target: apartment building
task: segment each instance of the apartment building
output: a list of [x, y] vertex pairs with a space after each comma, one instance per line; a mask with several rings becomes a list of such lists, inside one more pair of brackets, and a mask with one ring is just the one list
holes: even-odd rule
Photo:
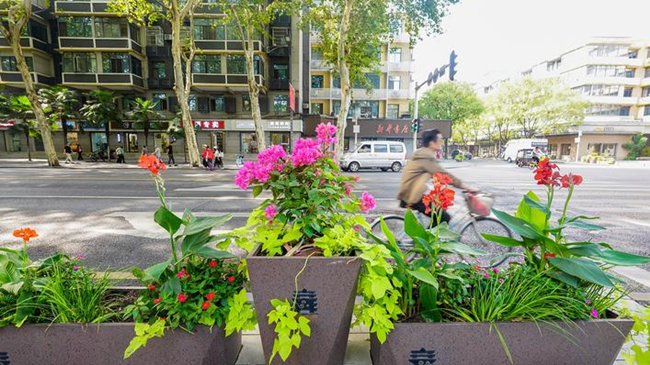
[[[83, 120], [69, 121], [68, 142], [75, 146], [78, 142], [85, 151], [96, 151], [108, 142], [113, 150], [121, 144], [128, 153], [138, 153], [146, 144], [151, 152], [154, 146], [165, 147], [174, 141], [166, 132], [169, 122], [179, 110], [178, 101], [173, 90], [174, 81], [171, 52], [171, 29], [163, 23], [144, 28], [129, 23], [126, 19], [108, 11], [106, 1], [53, 1], [44, 18], [37, 16], [30, 22], [29, 33], [23, 41], [32, 46], [25, 51], [32, 59], [36, 82], [43, 85], [60, 84], [83, 93], [96, 89], [111, 90], [119, 94], [119, 106], [124, 113], [130, 109], [131, 101], [138, 97], [155, 100], [159, 111], [164, 117], [154, 125], [148, 142], [132, 121], [126, 119], [110, 122], [110, 141], [106, 141], [105, 127], [92, 127]], [[191, 65], [193, 85], [189, 103], [199, 143], [218, 147], [228, 155], [257, 153], [257, 143], [251, 116], [243, 45], [234, 27], [221, 25], [218, 21], [223, 15], [219, 8], [206, 2], [200, 5], [195, 14], [193, 30], [186, 27], [185, 32], [193, 32], [197, 53]], [[303, 33], [297, 26], [297, 20], [287, 16], [279, 16], [268, 28], [269, 37], [260, 36], [255, 42], [255, 75], [262, 88], [259, 99], [266, 133], [266, 144], [279, 144], [289, 148], [291, 142], [302, 134], [302, 122], [289, 116], [289, 82], [295, 86], [297, 105], [302, 105], [302, 91]], [[8, 92], [19, 93], [22, 82], [0, 39], [1, 82], [14, 88]], [[23, 152], [26, 145], [23, 137], [7, 133], [8, 123], [0, 124], [1, 137], [0, 152]], [[55, 148], [62, 150], [64, 141], [55, 133]], [[34, 141], [36, 151], [43, 148]]]
[[623, 159], [628, 153], [621, 146], [630, 140], [635, 133], [650, 135], [650, 44], [648, 40], [639, 40], [617, 37], [595, 38], [583, 45], [535, 65], [515, 76], [477, 87], [477, 92], [483, 96], [496, 92], [503, 82], [519, 77], [545, 78], [558, 77], [569, 87], [580, 93], [591, 104], [587, 109], [584, 121], [581, 126], [571, 128], [565, 132], [545, 136], [549, 144], [548, 153], [554, 158], [574, 161], [592, 153]]
[[[410, 127], [402, 134], [402, 125], [408, 125], [402, 118], [410, 118], [409, 109], [409, 102], [414, 96], [412, 87], [413, 61], [413, 50], [410, 45], [408, 34], [401, 29], [393, 37], [392, 42], [381, 45], [381, 64], [378, 75], [370, 72], [365, 75], [373, 86], [372, 90], [368, 91], [359, 85], [353, 85], [352, 92], [352, 104], [350, 110], [350, 117], [356, 110], [363, 123], [372, 123], [376, 132], [386, 136], [381, 138], [411, 143], [407, 137], [410, 132]], [[309, 91], [307, 104], [310, 115], [337, 116], [340, 109], [341, 99], [340, 80], [331, 67], [325, 64], [318, 49], [314, 47], [319, 42], [317, 34], [311, 34], [309, 41], [310, 46], [309, 59]], [[400, 131], [396, 132], [391, 128], [391, 133], [386, 133], [387, 125], [398, 126]], [[359, 136], [361, 140], [375, 140], [378, 136]], [[346, 138], [348, 147], [354, 140]]]

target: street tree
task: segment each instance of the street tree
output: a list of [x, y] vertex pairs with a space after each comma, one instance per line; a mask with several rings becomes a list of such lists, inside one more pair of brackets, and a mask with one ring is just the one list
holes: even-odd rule
[[168, 23], [172, 31], [171, 50], [174, 74], [174, 89], [182, 115], [182, 127], [184, 131], [191, 166], [198, 167], [200, 162], [200, 156], [196, 136], [189, 105], [189, 99], [192, 83], [192, 62], [197, 51], [194, 40], [194, 31], [184, 32], [184, 26], [188, 23], [191, 31], [194, 27], [194, 13], [201, 0], [162, 0], [154, 2], [146, 0], [110, 0], [108, 4], [109, 10], [126, 16], [129, 21], [141, 26], [145, 27], [159, 21]]
[[509, 118], [509, 116], [506, 111], [507, 107], [502, 103], [497, 103], [494, 95], [486, 101], [486, 117], [494, 128], [496, 135], [495, 137], [498, 145], [498, 151], [501, 151], [503, 145], [513, 137], [513, 129], [515, 122]]
[[625, 158], [627, 160], [635, 160], [642, 155], [642, 151], [646, 148], [648, 140], [642, 133], [638, 133], [633, 136], [631, 141], [627, 142], [622, 145], [623, 148], [629, 151]]
[[492, 102], [495, 104], [493, 108], [500, 118], [510, 121], [517, 129], [524, 138], [531, 138], [537, 135], [566, 131], [570, 127], [578, 126], [584, 121], [585, 110], [589, 104], [575, 91], [565, 87], [558, 78], [534, 79], [527, 77], [516, 81], [508, 82], [501, 86]]
[[38, 97], [37, 90], [32, 79], [31, 72], [27, 63], [25, 57], [21, 43], [21, 37], [25, 31], [33, 12], [33, 0], [0, 0], [0, 7], [3, 11], [0, 17], [0, 31], [9, 45], [16, 60], [16, 66], [22, 78], [24, 84], [26, 95], [31, 103], [38, 128], [42, 137], [45, 152], [49, 166], [60, 166], [59, 162], [52, 139], [51, 126], [43, 107]]
[[332, 0], [315, 3], [305, 18], [307, 25], [316, 31], [319, 39], [317, 49], [322, 53], [323, 61], [332, 67], [340, 79], [341, 103], [337, 121], [338, 128], [336, 150], [337, 154], [342, 154], [344, 147], [344, 137], [348, 113], [352, 98], [352, 85], [357, 84], [368, 87], [368, 81], [364, 75], [369, 72], [375, 72], [381, 63], [381, 47], [403, 28], [409, 34], [412, 45], [419, 38], [421, 31], [430, 35], [441, 31], [440, 23], [447, 11], [448, 5], [457, 2], [457, 0]]
[[436, 85], [426, 92], [419, 101], [419, 116], [426, 119], [451, 120], [455, 123], [458, 122], [463, 122], [471, 119], [478, 120], [478, 116], [484, 112], [485, 108], [483, 103], [469, 84], [460, 82], [445, 82]]
[[78, 96], [76, 91], [68, 89], [60, 85], [56, 85], [48, 88], [39, 89], [39, 97], [43, 106], [45, 111], [50, 114], [50, 119], [54, 122], [60, 120], [62, 125], [63, 139], [64, 145], [68, 144], [67, 134], [68, 134], [67, 120], [75, 118], [79, 115], [77, 114], [76, 107], [79, 103]]
[[85, 119], [93, 126], [102, 126], [105, 128], [106, 142], [105, 147], [108, 159], [111, 160], [110, 151], [110, 130], [109, 125], [111, 121], [116, 121], [120, 120], [120, 112], [117, 105], [118, 96], [116, 96], [114, 92], [102, 90], [93, 90], [88, 93], [88, 99], [85, 105], [81, 108], [80, 112]]
[[270, 0], [240, 0], [236, 1], [228, 0], [217, 0], [216, 4], [226, 15], [222, 18], [221, 24], [237, 31], [238, 37], [242, 42], [246, 64], [247, 83], [252, 117], [254, 123], [259, 152], [265, 149], [265, 138], [259, 99], [259, 94], [262, 87], [255, 75], [255, 41], [264, 37], [271, 37], [268, 33], [268, 27], [277, 16], [285, 15], [290, 16], [296, 14], [301, 8], [302, 1]]
[[150, 146], [148, 139], [150, 130], [153, 127], [160, 130], [162, 123], [158, 122], [152, 122], [152, 120], [158, 120], [162, 118], [162, 115], [156, 111], [157, 102], [150, 100], [145, 100], [137, 97], [135, 100], [131, 102], [131, 110], [126, 113], [127, 117], [135, 122], [134, 129], [142, 129], [145, 137], [145, 145]]
[[[12, 96], [8, 98], [0, 95], [0, 113], [3, 118], [14, 119], [14, 125], [9, 128], [10, 133], [21, 134], [25, 136], [28, 154], [28, 160], [32, 162], [32, 155], [31, 138], [42, 139], [42, 135], [38, 126], [34, 119], [33, 107], [28, 97], [22, 95], [18, 96]], [[50, 123], [50, 128], [54, 127]]]

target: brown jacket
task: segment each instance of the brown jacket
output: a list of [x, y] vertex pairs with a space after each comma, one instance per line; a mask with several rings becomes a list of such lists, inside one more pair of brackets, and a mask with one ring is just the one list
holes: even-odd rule
[[457, 178], [449, 173], [440, 165], [436, 159], [435, 152], [428, 148], [418, 148], [404, 169], [401, 179], [400, 189], [397, 198], [402, 201], [408, 204], [414, 204], [418, 203], [426, 192], [427, 186], [427, 181], [432, 178], [433, 173], [444, 173], [453, 179], [453, 186], [460, 187], [463, 183]]

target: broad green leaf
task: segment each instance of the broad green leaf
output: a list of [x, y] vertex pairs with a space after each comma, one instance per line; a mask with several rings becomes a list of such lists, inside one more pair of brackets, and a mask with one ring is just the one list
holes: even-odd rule
[[492, 211], [499, 220], [503, 223], [515, 233], [523, 237], [534, 239], [538, 239], [542, 236], [526, 221], [499, 210], [492, 208]]
[[191, 220], [189, 222], [185, 228], [183, 234], [186, 236], [195, 234], [205, 230], [209, 228], [211, 229], [215, 227], [223, 225], [227, 222], [233, 217], [230, 213], [225, 215], [216, 217], [195, 217]]
[[599, 245], [591, 243], [593, 244], [568, 245], [568, 251], [572, 254], [578, 256], [593, 257], [601, 255], [601, 249]]
[[182, 239], [181, 246], [181, 250], [184, 256], [185, 255], [191, 252], [194, 252], [208, 243], [218, 238], [210, 235], [212, 228], [207, 228], [202, 231], [191, 235], [185, 235]]
[[504, 246], [511, 247], [525, 247], [524, 242], [509, 237], [492, 235], [491, 234], [481, 233], [482, 237], [487, 240], [493, 242], [495, 242]]
[[565, 222], [572, 222], [576, 220], [582, 219], [586, 219], [591, 220], [599, 219], [599, 217], [593, 216], [587, 216], [582, 215], [578, 216], [572, 217], [567, 217], [565, 220]]
[[530, 191], [524, 197], [524, 201], [530, 208], [538, 210], [544, 213], [545, 215], [550, 216], [551, 213], [548, 207], [542, 204], [541, 201], [534, 192]]
[[456, 232], [450, 229], [447, 223], [446, 222], [442, 222], [439, 227], [433, 227], [430, 231], [432, 235], [435, 235], [436, 230], [438, 230], [438, 235], [440, 240], [446, 241], [450, 241], [454, 240], [456, 241], [460, 239], [460, 235]]
[[589, 260], [578, 258], [570, 258], [550, 257], [549, 262], [556, 268], [566, 273], [595, 284], [608, 287], [613, 287], [614, 285], [612, 282], [597, 264]]
[[440, 276], [447, 277], [445, 278], [456, 280], [463, 282], [464, 281], [462, 277], [453, 273], [445, 271], [439, 271], [438, 274]]
[[473, 248], [465, 244], [456, 242], [445, 242], [440, 244], [440, 249], [448, 252], [463, 255], [478, 256], [485, 255], [486, 252], [479, 250]]
[[558, 270], [554, 270], [556, 271], [552, 271], [548, 272], [548, 276], [549, 276], [558, 280], [572, 287], [577, 288], [579, 284], [579, 280], [578, 278], [574, 276]]
[[405, 214], [404, 221], [404, 225], [405, 233], [410, 237], [414, 239], [417, 237], [424, 239], [428, 239], [428, 235], [425, 228], [421, 224], [417, 219], [413, 212], [409, 208]]
[[609, 264], [621, 266], [635, 266], [642, 265], [646, 264], [650, 262], [650, 257], [646, 256], [642, 256], [628, 253], [614, 250], [602, 250], [600, 256], [595, 259], [605, 262]]
[[175, 295], [179, 294], [181, 291], [181, 285], [180, 280], [181, 279], [176, 276], [172, 276], [165, 281], [161, 288], [161, 291], [166, 292], [170, 292], [174, 294]]
[[546, 227], [546, 223], [547, 215], [551, 215], [548, 209], [541, 210], [536, 207], [542, 205], [538, 203], [540, 199], [531, 191], [529, 191], [519, 205], [515, 217], [527, 222], [530, 226], [535, 228], [539, 232], [543, 231]]
[[179, 229], [183, 221], [173, 213], [166, 208], [162, 206], [154, 213], [154, 221], [171, 234], [175, 234]]
[[602, 226], [584, 222], [580, 220], [575, 220], [570, 222], [566, 222], [565, 225], [574, 227], [579, 228], [590, 231], [594, 231], [605, 230], [606, 228]]
[[203, 246], [194, 252], [199, 255], [207, 258], [218, 259], [237, 259], [238, 257], [227, 251], [219, 250], [206, 246]]
[[415, 270], [408, 270], [409, 275], [410, 274], [417, 279], [432, 286], [438, 290], [439, 286], [437, 279], [427, 270], [424, 268], [420, 267]]
[[260, 195], [263, 190], [263, 186], [259, 185], [255, 185], [253, 188], [252, 195], [253, 193], [253, 197], [256, 197]]
[[153, 265], [149, 267], [144, 270], [146, 277], [150, 278], [152, 280], [156, 280], [157, 282], [160, 278], [162, 274], [168, 267], [171, 263], [171, 259], [170, 259], [166, 261], [158, 264]]
[[398, 252], [396, 251], [398, 251], [402, 252], [396, 242], [395, 237], [386, 224], [383, 218], [384, 217], [380, 217], [380, 223], [381, 229], [387, 239], [389, 244], [390, 244], [392, 251]]
[[438, 308], [437, 304], [437, 300], [438, 290], [434, 287], [432, 285], [422, 284], [419, 290], [419, 299], [421, 303], [421, 309], [420, 313], [423, 318], [428, 322], [440, 322], [442, 319], [441, 314]]

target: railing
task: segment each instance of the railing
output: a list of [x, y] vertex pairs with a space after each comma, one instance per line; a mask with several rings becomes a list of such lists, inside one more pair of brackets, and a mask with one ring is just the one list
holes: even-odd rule
[[59, 48], [63, 50], [77, 50], [81, 48], [96, 49], [117, 49], [132, 50], [139, 53], [142, 53], [142, 47], [139, 43], [128, 37], [110, 38], [100, 38], [78, 37], [59, 37]]
[[[248, 86], [248, 81], [246, 74], [220, 74], [198, 73], [192, 73], [192, 80], [193, 84], [204, 85], [229, 85]], [[263, 76], [258, 74], [259, 75], [255, 75], [258, 84], [264, 86], [265, 81]]]
[[[24, 48], [34, 48], [49, 52], [48, 43], [36, 38], [29, 36], [22, 36], [20, 42], [21, 46]], [[10, 47], [10, 46], [6, 39], [0, 36], [0, 47]]]
[[142, 77], [138, 75], [130, 73], [78, 73], [64, 72], [62, 75], [63, 84], [99, 84], [107, 86], [116, 85], [129, 85], [141, 87], [144, 87], [144, 81]]
[[[216, 50], [223, 51], [244, 51], [244, 46], [242, 40], [195, 40], [195, 44], [197, 49], [204, 51]], [[263, 51], [263, 45], [262, 41], [257, 40], [253, 41], [253, 45], [254, 51]]]
[[[20, 73], [16, 71], [8, 72], [2, 71], [0, 74], [0, 83], [16, 83], [20, 84], [24, 86], [24, 82]], [[53, 85], [55, 84], [55, 78], [51, 77], [35, 72], [31, 72], [32, 79], [34, 83], [38, 84]]]
[[313, 70], [328, 70], [331, 68], [322, 60], [311, 60], [310, 63], [310, 69]]
[[388, 71], [402, 71], [407, 72], [411, 71], [412, 66], [412, 62], [410, 61], [403, 61], [399, 62], [386, 62], [386, 64]]
[[592, 103], [597, 104], [613, 104], [631, 106], [636, 105], [638, 98], [634, 97], [626, 97], [620, 96], [614, 95], [616, 96], [585, 96], [586, 100]]
[[[399, 98], [404, 99], [411, 98], [411, 94], [410, 90], [400, 89], [401, 90], [381, 89], [376, 89], [369, 91], [362, 89], [352, 89], [352, 97], [359, 100], [381, 100], [395, 98]], [[341, 88], [310, 88], [310, 98], [315, 99], [341, 99]]]
[[55, 12], [72, 13], [83, 13], [102, 12], [106, 12], [108, 1], [73, 1], [55, 1]]

